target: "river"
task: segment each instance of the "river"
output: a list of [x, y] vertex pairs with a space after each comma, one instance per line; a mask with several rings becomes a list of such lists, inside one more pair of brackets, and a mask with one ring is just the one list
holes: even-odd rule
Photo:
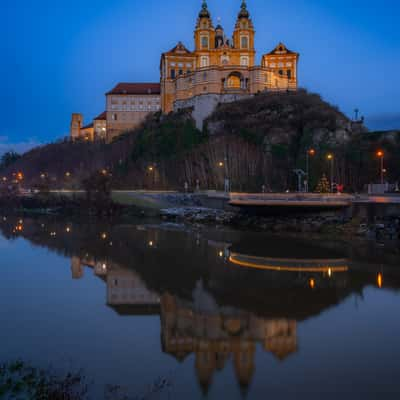
[[[90, 383], [89, 399], [103, 399], [107, 388], [114, 387], [121, 397], [155, 399], [300, 399], [340, 398], [345, 399], [398, 399], [400, 394], [400, 258], [396, 249], [365, 242], [355, 244], [324, 239], [286, 237], [214, 227], [192, 227], [149, 220], [108, 222], [88, 220], [69, 220], [59, 217], [32, 217], [2, 216], [0, 220], [1, 279], [0, 284], [0, 362], [20, 359], [41, 367], [64, 371], [81, 370]], [[168, 383], [157, 392], [152, 385], [160, 379]]]

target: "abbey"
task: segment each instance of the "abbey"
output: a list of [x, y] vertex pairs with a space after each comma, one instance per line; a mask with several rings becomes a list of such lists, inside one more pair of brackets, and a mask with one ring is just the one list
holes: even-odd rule
[[299, 54], [288, 49], [283, 43], [279, 43], [271, 52], [262, 55], [260, 65], [256, 65], [255, 36], [255, 29], [245, 0], [243, 0], [237, 18], [232, 38], [228, 38], [221, 24], [214, 26], [206, 1], [204, 0], [198, 16], [194, 32], [194, 50], [190, 51], [180, 41], [175, 47], [161, 55], [160, 70], [160, 83], [120, 83], [106, 95], [106, 112], [102, 114], [89, 125], [82, 128], [82, 114], [74, 114], [71, 123], [71, 137], [89, 140], [102, 139], [109, 141], [124, 132], [140, 125], [148, 114], [160, 110], [165, 113], [189, 107], [193, 107], [193, 116], [201, 129], [202, 122], [213, 110], [218, 103], [234, 101], [254, 95], [259, 92], [266, 91], [296, 90], [298, 85], [297, 76], [297, 67]]

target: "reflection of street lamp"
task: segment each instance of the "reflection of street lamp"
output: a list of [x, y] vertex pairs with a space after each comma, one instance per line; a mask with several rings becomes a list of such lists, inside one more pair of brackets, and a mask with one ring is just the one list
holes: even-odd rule
[[230, 183], [228, 175], [229, 175], [228, 170], [228, 160], [226, 156], [225, 155], [223, 163], [221, 160], [218, 164], [218, 165], [220, 168], [224, 168], [224, 190], [225, 192], [229, 192], [230, 190]]
[[314, 289], [315, 287], [315, 281], [312, 277], [309, 281], [309, 285], [311, 289]]
[[327, 160], [330, 162], [331, 166], [330, 174], [331, 186], [331, 192], [333, 192], [333, 185], [334, 167], [334, 158], [333, 154], [329, 153], [327, 156]]
[[380, 271], [377, 276], [377, 284], [378, 288], [382, 288], [383, 284], [383, 275]]
[[315, 150], [311, 148], [312, 149], [308, 149], [306, 155], [306, 175], [307, 179], [306, 192], [310, 191], [309, 190], [310, 173], [309, 162], [309, 158], [315, 156], [316, 152]]
[[376, 154], [379, 159], [380, 157], [380, 171], [381, 183], [383, 186], [384, 182], [384, 173], [387, 171], [384, 168], [384, 152], [382, 150], [378, 150]]
[[153, 189], [154, 189], [156, 182], [156, 172], [155, 165], [149, 165], [147, 169], [150, 174], [152, 174], [152, 183]]

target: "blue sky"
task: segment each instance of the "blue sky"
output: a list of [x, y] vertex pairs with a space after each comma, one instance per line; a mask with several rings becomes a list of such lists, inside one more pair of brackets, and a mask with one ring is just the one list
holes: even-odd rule
[[[71, 112], [83, 112], [87, 121], [105, 109], [104, 93], [119, 81], [159, 81], [159, 54], [171, 48], [181, 39], [189, 48], [193, 48], [193, 29], [202, 0], [142, 0], [2, 0], [0, 7], [2, 20], [0, 25], [1, 43], [0, 81], [1, 85], [0, 110], [2, 119], [0, 130], [0, 152], [12, 147], [22, 151], [37, 143], [46, 143], [68, 134]], [[289, 47], [301, 53], [299, 68], [300, 85], [318, 93], [350, 116], [358, 106], [371, 128], [400, 128], [400, 108], [398, 98], [400, 83], [400, 30], [397, 18], [400, 13], [400, 2], [396, 0], [369, 1], [363, 0], [282, 0], [278, 2], [266, 0], [247, 0], [256, 30], [256, 47], [259, 61], [262, 53], [270, 50], [281, 40]], [[214, 20], [220, 17], [227, 34], [231, 34], [241, 0], [207, 0]]]

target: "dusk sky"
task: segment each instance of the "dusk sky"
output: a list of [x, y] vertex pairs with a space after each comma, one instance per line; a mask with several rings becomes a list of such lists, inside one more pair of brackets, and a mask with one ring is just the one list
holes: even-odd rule
[[[180, 39], [189, 49], [193, 49], [193, 30], [202, 0], [144, 0], [2, 0], [1, 5], [2, 21], [0, 25], [2, 61], [0, 65], [1, 94], [0, 103], [2, 122], [0, 129], [0, 154], [11, 147], [20, 152], [35, 144], [53, 141], [68, 134], [71, 112], [82, 112], [87, 122], [105, 109], [105, 93], [118, 82], [159, 81], [159, 65], [161, 52], [171, 49]], [[279, 1], [247, 0], [256, 31], [257, 62], [280, 41], [301, 54], [299, 65], [299, 85], [318, 93], [351, 117], [356, 106], [366, 118], [368, 126], [375, 129], [400, 128], [399, 91], [400, 87], [400, 31], [398, 21], [400, 2], [396, 0], [369, 1], [365, 0], [283, 0]], [[231, 36], [241, 0], [209, 0], [208, 5], [215, 23], [219, 17], [227, 35]]]

